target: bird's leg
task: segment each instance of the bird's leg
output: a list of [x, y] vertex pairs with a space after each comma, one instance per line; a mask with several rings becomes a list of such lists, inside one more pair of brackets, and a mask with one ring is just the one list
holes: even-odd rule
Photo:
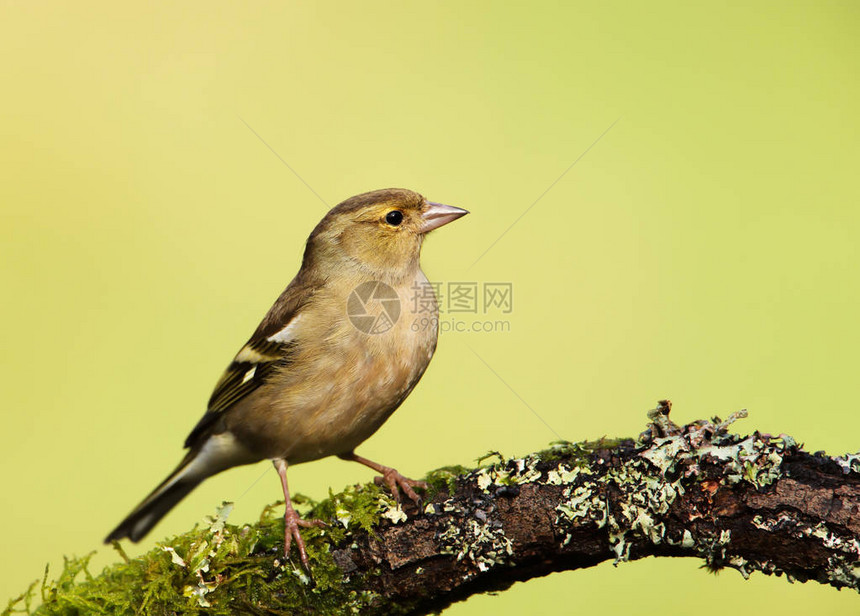
[[410, 479], [399, 473], [396, 469], [382, 465], [357, 455], [353, 452], [345, 454], [341, 454], [337, 456], [344, 460], [354, 461], [364, 465], [380, 473], [381, 477], [375, 478], [375, 482], [380, 485], [384, 482], [388, 487], [395, 501], [400, 502], [400, 489], [416, 504], [420, 503], [420, 498], [413, 488], [416, 487], [426, 490], [428, 486], [427, 482]]
[[285, 499], [285, 515], [284, 556], [288, 560], [292, 540], [295, 539], [301, 562], [307, 571], [311, 571], [305, 545], [299, 531], [299, 527], [324, 527], [325, 523], [318, 519], [306, 520], [302, 519], [292, 506], [286, 475], [288, 463], [282, 459], [274, 459], [273, 464], [280, 477]]

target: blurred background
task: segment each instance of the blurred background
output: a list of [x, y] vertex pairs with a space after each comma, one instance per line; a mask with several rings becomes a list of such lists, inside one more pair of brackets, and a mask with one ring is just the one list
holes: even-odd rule
[[[850, 2], [754, 3], [575, 2], [145, 3], [5, 1], [0, 6], [0, 256], [2, 417], [0, 605], [68, 555], [98, 550], [95, 570], [117, 558], [101, 539], [179, 461], [183, 439], [202, 413], [216, 379], [298, 267], [305, 238], [328, 208], [358, 192], [389, 186], [409, 187], [434, 200], [468, 208], [473, 214], [429, 237], [422, 262], [431, 281], [510, 284], [511, 304], [443, 318], [494, 323], [484, 331], [443, 331], [436, 357], [416, 392], [359, 453], [415, 476], [443, 464], [469, 464], [488, 450], [525, 455], [558, 437], [574, 440], [638, 434], [657, 398], [672, 398], [676, 422], [750, 409], [737, 431], [788, 432], [811, 449], [841, 454], [860, 448], [856, 392], [860, 347], [858, 262], [858, 4]], [[786, 615], [855, 613], [857, 595], [755, 574], [747, 583], [733, 570], [710, 576], [693, 560], [650, 560], [553, 575], [453, 606], [451, 616], [635, 609], [638, 614], [761, 610]], [[263, 463], [212, 478], [176, 509], [132, 555], [200, 520], [225, 499], [237, 501], [231, 522], [251, 521], [281, 493], [275, 471]], [[291, 470], [291, 488], [314, 497], [373, 476], [360, 465], [326, 459]]]

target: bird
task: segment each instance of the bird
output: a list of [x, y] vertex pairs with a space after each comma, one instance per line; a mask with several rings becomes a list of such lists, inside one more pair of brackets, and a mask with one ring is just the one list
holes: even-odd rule
[[407, 478], [394, 469], [355, 454], [355, 449], [379, 429], [408, 396], [426, 371], [436, 349], [438, 333], [438, 300], [420, 265], [421, 246], [428, 233], [469, 213], [465, 209], [426, 200], [421, 194], [407, 189], [389, 188], [356, 195], [333, 207], [314, 228], [306, 243], [300, 269], [232, 360], [213, 390], [205, 412], [184, 442], [187, 453], [176, 468], [106, 537], [105, 544], [125, 538], [137, 543], [173, 508], [203, 480], [232, 467], [271, 460], [279, 476], [285, 503], [284, 526], [284, 555], [288, 560], [293, 540], [304, 568], [311, 571], [300, 527], [323, 526], [322, 521], [302, 519], [292, 506], [287, 479], [287, 467], [333, 455], [374, 469], [398, 502], [401, 492], [417, 503], [420, 499], [415, 489], [427, 488], [425, 483]]

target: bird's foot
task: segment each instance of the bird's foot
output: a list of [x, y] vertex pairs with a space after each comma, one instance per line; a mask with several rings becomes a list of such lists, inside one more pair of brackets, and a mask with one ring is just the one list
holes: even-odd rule
[[341, 459], [358, 462], [380, 473], [383, 476], [374, 478], [374, 482], [380, 486], [387, 486], [396, 502], [401, 502], [400, 489], [416, 504], [420, 504], [421, 499], [413, 488], [420, 488], [423, 490], [427, 490], [429, 486], [426, 482], [414, 480], [408, 478], [402, 475], [394, 468], [388, 467], [363, 457], [359, 456], [353, 452], [338, 454]]
[[323, 528], [327, 525], [322, 521], [317, 519], [304, 520], [298, 514], [288, 502], [284, 518], [285, 524], [284, 547], [284, 557], [289, 560], [290, 548], [294, 539], [295, 541], [301, 562], [307, 572], [311, 572], [309, 561], [304, 541], [300, 533], [299, 528]]
[[416, 504], [420, 504], [421, 500], [420, 496], [415, 492], [414, 488], [419, 488], [423, 490], [427, 490], [429, 486], [426, 482], [408, 478], [399, 473], [396, 469], [389, 467], [382, 466], [377, 470], [383, 474], [374, 478], [374, 482], [378, 485], [384, 485], [388, 487], [393, 497], [396, 502], [401, 502], [400, 490]]

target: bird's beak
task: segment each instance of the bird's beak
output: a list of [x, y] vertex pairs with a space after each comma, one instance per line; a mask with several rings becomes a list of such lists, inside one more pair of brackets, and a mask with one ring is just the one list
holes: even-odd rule
[[427, 202], [428, 207], [424, 211], [422, 215], [423, 223], [420, 229], [420, 233], [426, 233], [455, 220], [469, 213], [467, 210], [443, 204], [431, 202]]

